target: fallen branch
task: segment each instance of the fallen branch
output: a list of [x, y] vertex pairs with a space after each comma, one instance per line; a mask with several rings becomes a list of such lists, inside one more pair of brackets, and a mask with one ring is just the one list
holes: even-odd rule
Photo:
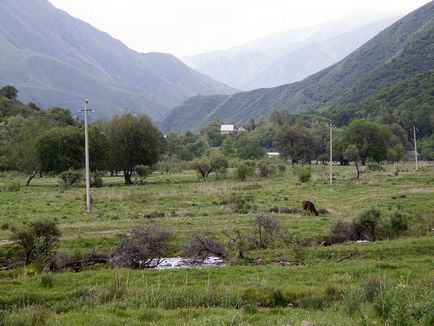
[[353, 251], [355, 252], [352, 252], [348, 255], [340, 258], [335, 262], [341, 262], [349, 259], [354, 255], [355, 255], [357, 251]]

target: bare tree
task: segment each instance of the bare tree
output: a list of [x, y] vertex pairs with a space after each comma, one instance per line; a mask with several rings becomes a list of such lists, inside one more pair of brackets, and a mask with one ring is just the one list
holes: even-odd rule
[[279, 221], [275, 218], [271, 216], [265, 215], [261, 213], [257, 213], [253, 221], [253, 224], [256, 230], [257, 236], [256, 243], [258, 247], [262, 248], [266, 248], [274, 239], [277, 234], [281, 232], [281, 227]]
[[212, 236], [209, 234], [204, 233], [195, 235], [185, 246], [183, 252], [183, 256], [190, 258], [194, 260], [203, 260], [211, 256], [224, 257], [225, 255], [225, 250], [223, 244], [218, 241]]
[[118, 268], [127, 268], [140, 269], [154, 267], [158, 266], [161, 262], [161, 259], [167, 254], [169, 247], [169, 242], [172, 237], [172, 233], [159, 227], [150, 227], [146, 228], [138, 227], [134, 227], [129, 234], [113, 251], [108, 260], [109, 264], [113, 267]]

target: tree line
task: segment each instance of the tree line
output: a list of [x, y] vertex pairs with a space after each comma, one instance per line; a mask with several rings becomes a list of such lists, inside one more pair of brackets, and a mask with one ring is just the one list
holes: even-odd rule
[[[189, 132], [182, 134], [170, 132], [165, 136], [156, 128], [148, 117], [127, 112], [106, 121], [97, 121], [91, 124], [89, 131], [91, 166], [93, 172], [102, 171], [123, 172], [126, 184], [133, 184], [132, 177], [135, 166], [140, 165], [152, 167], [158, 162], [193, 161], [192, 167], [200, 167], [203, 179], [212, 170], [216, 170], [227, 165], [220, 157], [248, 160], [260, 159], [266, 156], [267, 151], [278, 151], [284, 160], [290, 160], [294, 164], [301, 162], [309, 163], [313, 161], [324, 162], [328, 160], [330, 143], [329, 128], [330, 121], [317, 113], [303, 113], [293, 114], [286, 110], [272, 112], [267, 120], [257, 122], [253, 119], [243, 126], [245, 131], [224, 135], [220, 131], [221, 120], [216, 119], [197, 134]], [[11, 86], [0, 88], [0, 170], [14, 170], [29, 174], [28, 185], [37, 174], [58, 174], [69, 169], [82, 169], [84, 164], [84, 134], [82, 122], [73, 118], [69, 110], [61, 108], [42, 110], [32, 103], [25, 105], [17, 101], [17, 91]], [[354, 119], [346, 126], [333, 129], [333, 159], [345, 165], [353, 161], [358, 171], [359, 164], [364, 165], [367, 161], [380, 162], [385, 161], [396, 162], [404, 159], [407, 150], [412, 149], [412, 140], [409, 136], [409, 132], [398, 123], [382, 124], [364, 119]], [[434, 157], [431, 145], [433, 135], [429, 135], [421, 142], [423, 158], [429, 159]], [[216, 149], [221, 153], [215, 156]], [[199, 165], [198, 158], [203, 159]]]

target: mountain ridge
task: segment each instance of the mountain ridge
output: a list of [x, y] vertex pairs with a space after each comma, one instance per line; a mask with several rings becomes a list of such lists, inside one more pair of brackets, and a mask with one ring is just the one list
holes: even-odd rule
[[404, 17], [363, 45], [351, 54], [339, 62], [299, 82], [266, 89], [237, 93], [231, 96], [221, 97], [219, 102], [211, 106], [206, 106], [206, 97], [196, 97], [187, 101], [189, 108], [195, 112], [194, 117], [185, 114], [176, 121], [171, 121], [172, 117], [177, 115], [177, 111], [184, 110], [182, 105], [169, 112], [159, 123], [163, 130], [185, 131], [187, 126], [191, 126], [193, 130], [197, 130], [217, 117], [223, 121], [230, 121], [238, 123], [245, 123], [251, 118], [259, 119], [264, 118], [273, 110], [287, 109], [293, 112], [310, 109], [324, 108], [334, 104], [356, 103], [366, 97], [398, 81], [408, 79], [420, 73], [427, 72], [434, 69], [434, 59], [432, 55], [434, 51], [434, 2], [430, 2], [417, 10]]
[[[227, 86], [193, 70], [172, 55], [156, 53], [139, 53], [130, 49], [120, 41], [84, 22], [55, 7], [45, 0], [5, 0], [0, 3], [0, 84], [12, 84], [17, 87], [20, 93], [20, 100], [35, 102], [38, 106], [45, 107], [56, 105], [71, 108], [79, 107], [84, 97], [88, 97], [99, 110], [99, 116], [111, 116], [128, 108], [149, 114], [155, 120], [174, 106], [191, 96], [198, 94], [231, 94], [235, 90]], [[177, 72], [171, 74], [167, 71]]]

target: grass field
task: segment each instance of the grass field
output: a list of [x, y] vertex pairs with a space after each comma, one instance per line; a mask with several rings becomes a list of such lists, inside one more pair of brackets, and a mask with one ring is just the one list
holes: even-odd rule
[[[386, 171], [363, 173], [360, 182], [353, 181], [354, 167], [335, 167], [335, 184], [328, 185], [328, 167], [314, 165], [312, 181], [299, 184], [290, 167], [284, 175], [237, 182], [232, 179], [200, 181], [193, 171], [168, 175], [154, 174], [142, 185], [124, 187], [122, 177], [104, 178], [105, 187], [92, 190], [92, 214], [84, 214], [84, 192], [82, 186], [60, 191], [57, 178], [35, 179], [30, 186], [10, 191], [11, 178], [0, 178], [0, 257], [15, 246], [9, 242], [10, 228], [43, 218], [57, 220], [63, 236], [55, 249], [77, 255], [94, 250], [99, 253], [106, 253], [113, 249], [132, 226], [158, 224], [174, 233], [170, 254], [178, 257], [187, 240], [195, 233], [206, 231], [225, 241], [224, 233], [239, 230], [246, 234], [252, 233], [252, 213], [238, 210], [232, 199], [238, 197], [247, 198], [249, 209], [276, 216], [290, 239], [303, 240], [306, 246], [295, 245], [290, 241], [277, 241], [268, 249], [252, 249], [246, 253], [249, 258], [264, 257], [264, 264], [259, 266], [240, 262], [217, 268], [168, 270], [115, 270], [98, 265], [81, 272], [50, 273], [36, 265], [0, 272], [0, 325], [102, 325], [300, 325], [302, 320], [310, 320], [316, 325], [429, 325], [434, 322], [434, 174], [432, 165], [425, 164], [417, 173], [412, 165], [401, 165], [399, 175], [394, 175], [394, 165], [386, 166]], [[378, 207], [386, 215], [399, 211], [409, 215], [409, 228], [401, 237], [361, 244], [349, 242], [341, 245], [323, 246], [321, 242], [337, 221], [350, 221], [369, 207]], [[302, 215], [301, 200], [310, 199], [323, 213], [319, 217]], [[280, 258], [300, 261], [297, 266], [278, 266], [271, 261]], [[354, 252], [350, 258], [341, 262], [336, 260]]]

